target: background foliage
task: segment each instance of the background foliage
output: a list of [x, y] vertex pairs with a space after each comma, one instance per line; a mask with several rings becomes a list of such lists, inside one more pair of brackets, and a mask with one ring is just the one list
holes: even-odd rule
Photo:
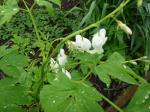
[[[108, 106], [112, 106], [120, 112], [149, 112], [150, 108], [150, 84], [145, 80], [143, 78], [149, 70], [150, 61], [148, 60], [150, 57], [150, 17], [149, 19], [150, 11], [150, 0], [140, 0], [130, 1], [123, 9], [119, 10], [116, 14], [105, 20], [95, 28], [90, 29], [81, 34], [89, 39], [101, 28], [106, 28], [108, 39], [107, 43], [104, 47], [105, 53], [100, 55], [98, 54], [90, 54], [86, 52], [80, 52], [74, 51], [70, 52], [67, 45], [63, 46], [67, 55], [68, 55], [69, 61], [63, 69], [60, 65], [56, 74], [50, 66], [50, 58], [56, 58], [60, 49], [56, 49], [62, 46], [61, 44], [68, 36], [70, 34], [76, 36], [70, 32], [80, 31], [87, 26], [96, 22], [103, 18], [128, 0], [67, 0], [68, 1], [53, 0], [49, 1], [45, 0], [39, 0], [29, 1], [22, 0], [18, 1], [14, 0], [5, 0], [0, 2], [0, 51], [0, 80], [0, 107], [0, 111], [9, 112], [9, 111], [22, 112], [26, 111], [31, 112], [50, 112], [48, 111], [57, 112], [104, 112]], [[125, 88], [131, 85], [138, 86], [137, 91], [128, 103], [121, 110], [113, 101], [117, 98], [119, 93], [124, 93]], [[133, 33], [132, 36], [125, 33], [117, 24], [116, 20], [120, 20], [132, 29]], [[68, 70], [72, 75], [72, 80], [68, 79], [62, 69]], [[61, 5], [64, 3], [71, 3], [71, 6]], [[116, 94], [113, 99], [109, 94]], [[92, 82], [93, 79], [98, 81], [96, 82]], [[116, 86], [117, 86], [121, 89], [117, 90]]]

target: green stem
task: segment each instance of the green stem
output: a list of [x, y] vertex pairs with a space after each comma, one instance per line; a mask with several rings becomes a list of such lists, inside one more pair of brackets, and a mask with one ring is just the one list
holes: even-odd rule
[[[137, 79], [142, 83], [147, 84], [147, 81], [135, 73], [127, 69], [126, 71], [130, 74], [135, 78]], [[141, 58], [134, 59], [132, 60], [126, 61], [123, 63], [131, 63], [137, 61], [144, 61], [142, 60], [146, 58], [145, 57], [141, 57]]]
[[[145, 61], [146, 58], [147, 59], [145, 56], [143, 57], [141, 57], [139, 58], [126, 61], [123, 63], [129, 63], [137, 61]], [[149, 60], [146, 60], [146, 62], [147, 61]]]
[[30, 9], [31, 12], [36, 4], [36, 2], [34, 2]]
[[24, 0], [23, 1], [25, 6], [28, 12], [34, 27], [37, 39], [38, 39], [38, 42], [40, 40], [40, 36], [39, 35], [37, 26], [34, 18], [31, 12], [31, 11]]
[[[33, 96], [35, 101], [38, 101], [38, 97], [41, 86], [42, 86], [45, 75], [44, 76], [45, 72], [43, 67], [42, 66], [41, 73], [41, 77], [36, 86], [35, 91], [33, 91]], [[32, 22], [33, 26], [35, 30], [35, 32], [37, 39], [38, 43], [40, 40], [40, 38], [37, 26], [34, 18], [31, 11], [33, 9], [30, 10], [25, 1], [26, 0], [23, 0], [23, 2], [27, 10], [27, 12], [28, 12]], [[45, 65], [44, 64], [44, 66], [45, 66]]]
[[123, 110], [122, 110], [116, 105], [106, 97], [102, 94], [100, 92], [101, 97], [111, 105], [117, 110], [120, 112], [123, 112]]
[[86, 80], [90, 75], [92, 72], [92, 70], [90, 70], [86, 76], [81, 80], [82, 82]]

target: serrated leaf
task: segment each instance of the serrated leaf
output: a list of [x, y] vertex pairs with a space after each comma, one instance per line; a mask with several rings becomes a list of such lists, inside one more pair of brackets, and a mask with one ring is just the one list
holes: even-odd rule
[[62, 74], [59, 74], [59, 78], [51, 83], [51, 85], [48, 85], [44, 86], [40, 94], [40, 101], [42, 106], [44, 110], [44, 112], [51, 112], [49, 111], [56, 112], [93, 112], [104, 112], [104, 110], [99, 106], [98, 101], [102, 100], [98, 92], [93, 87], [87, 86], [81, 83], [76, 83], [70, 80], [63, 76], [66, 76]]
[[0, 111], [3, 112], [23, 112], [23, 110], [21, 106], [22, 105], [24, 105], [30, 103], [31, 100], [30, 99], [27, 95], [27, 90], [24, 88], [26, 87], [24, 87], [19, 84], [16, 85], [15, 79], [6, 78], [2, 80], [0, 80]]
[[46, 7], [48, 12], [50, 15], [54, 15], [54, 10], [52, 4], [46, 0], [36, 0], [36, 3], [40, 6], [45, 6]]
[[115, 53], [110, 56], [106, 62], [102, 63], [95, 68], [96, 72], [96, 73], [99, 77], [104, 83], [108, 84], [110, 83], [110, 79], [108, 75], [112, 76], [112, 77], [128, 83], [131, 84], [137, 84], [137, 82], [129, 73], [129, 71], [128, 73], [125, 67], [124, 69], [123, 62], [125, 61], [123, 57], [118, 53], [115, 52]]
[[137, 91], [132, 99], [128, 105], [124, 110], [126, 112], [150, 112], [150, 84], [143, 84], [139, 86]]

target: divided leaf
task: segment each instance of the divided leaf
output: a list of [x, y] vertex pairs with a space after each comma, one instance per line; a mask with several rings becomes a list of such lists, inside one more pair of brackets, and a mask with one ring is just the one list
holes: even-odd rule
[[123, 62], [125, 62], [124, 58], [118, 53], [116, 52], [110, 56], [106, 62], [102, 63], [99, 65], [95, 67], [95, 71], [94, 71], [103, 82], [109, 85], [111, 82], [110, 77], [108, 76], [112, 76], [112, 77], [128, 83], [131, 84], [137, 84], [137, 82], [129, 73], [123, 65]]
[[82, 83], [78, 83], [68, 79], [69, 78], [66, 78], [64, 74], [59, 74], [59, 76], [57, 80], [55, 80], [49, 85], [44, 86], [40, 94], [40, 101], [42, 106], [44, 110], [44, 112], [51, 112], [49, 111], [56, 112], [104, 112], [104, 110], [99, 106], [98, 101], [101, 101], [101, 98], [99, 94], [95, 89], [95, 88], [85, 85], [87, 84]]

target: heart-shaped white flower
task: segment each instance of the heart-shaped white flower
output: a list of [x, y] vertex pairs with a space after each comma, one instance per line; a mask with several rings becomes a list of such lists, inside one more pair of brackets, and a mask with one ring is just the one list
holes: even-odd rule
[[[83, 37], [80, 35], [76, 35], [75, 40], [75, 41], [68, 42], [69, 48], [72, 50], [76, 49], [80, 51], [85, 51], [91, 53], [91, 54], [98, 53], [100, 54], [104, 52], [103, 47], [103, 46], [106, 42], [108, 38], [106, 36], [106, 31], [105, 29], [101, 29], [100, 31], [93, 35], [92, 42], [92, 44], [87, 38]], [[91, 45], [93, 49], [91, 51]]]
[[91, 42], [86, 38], [81, 36], [82, 35], [76, 35], [76, 39], [75, 42], [71, 41], [71, 42], [73, 46], [73, 48], [77, 49], [81, 51], [86, 51], [90, 50], [91, 46]]
[[[57, 57], [58, 63], [52, 58], [51, 58], [50, 62], [50, 66], [53, 72], [58, 73], [59, 67], [60, 67], [66, 64], [67, 62], [67, 55], [65, 53], [64, 49], [60, 49], [60, 52]], [[62, 72], [70, 79], [71, 79], [71, 75], [69, 71], [68, 73], [67, 69], [66, 71], [65, 68], [61, 68]]]
[[101, 29], [100, 31], [93, 35], [92, 42], [92, 44], [93, 50], [89, 52], [93, 53], [91, 52], [96, 53], [103, 53], [104, 49], [103, 51], [103, 46], [106, 42], [108, 38], [106, 36], [106, 30], [105, 29]]
[[50, 66], [53, 71], [57, 73], [58, 71], [59, 66], [57, 62], [52, 58], [50, 60]]
[[60, 49], [60, 53], [58, 54], [57, 58], [59, 65], [63, 66], [64, 65], [66, 64], [68, 60], [67, 59], [67, 55], [65, 53], [64, 49]]

